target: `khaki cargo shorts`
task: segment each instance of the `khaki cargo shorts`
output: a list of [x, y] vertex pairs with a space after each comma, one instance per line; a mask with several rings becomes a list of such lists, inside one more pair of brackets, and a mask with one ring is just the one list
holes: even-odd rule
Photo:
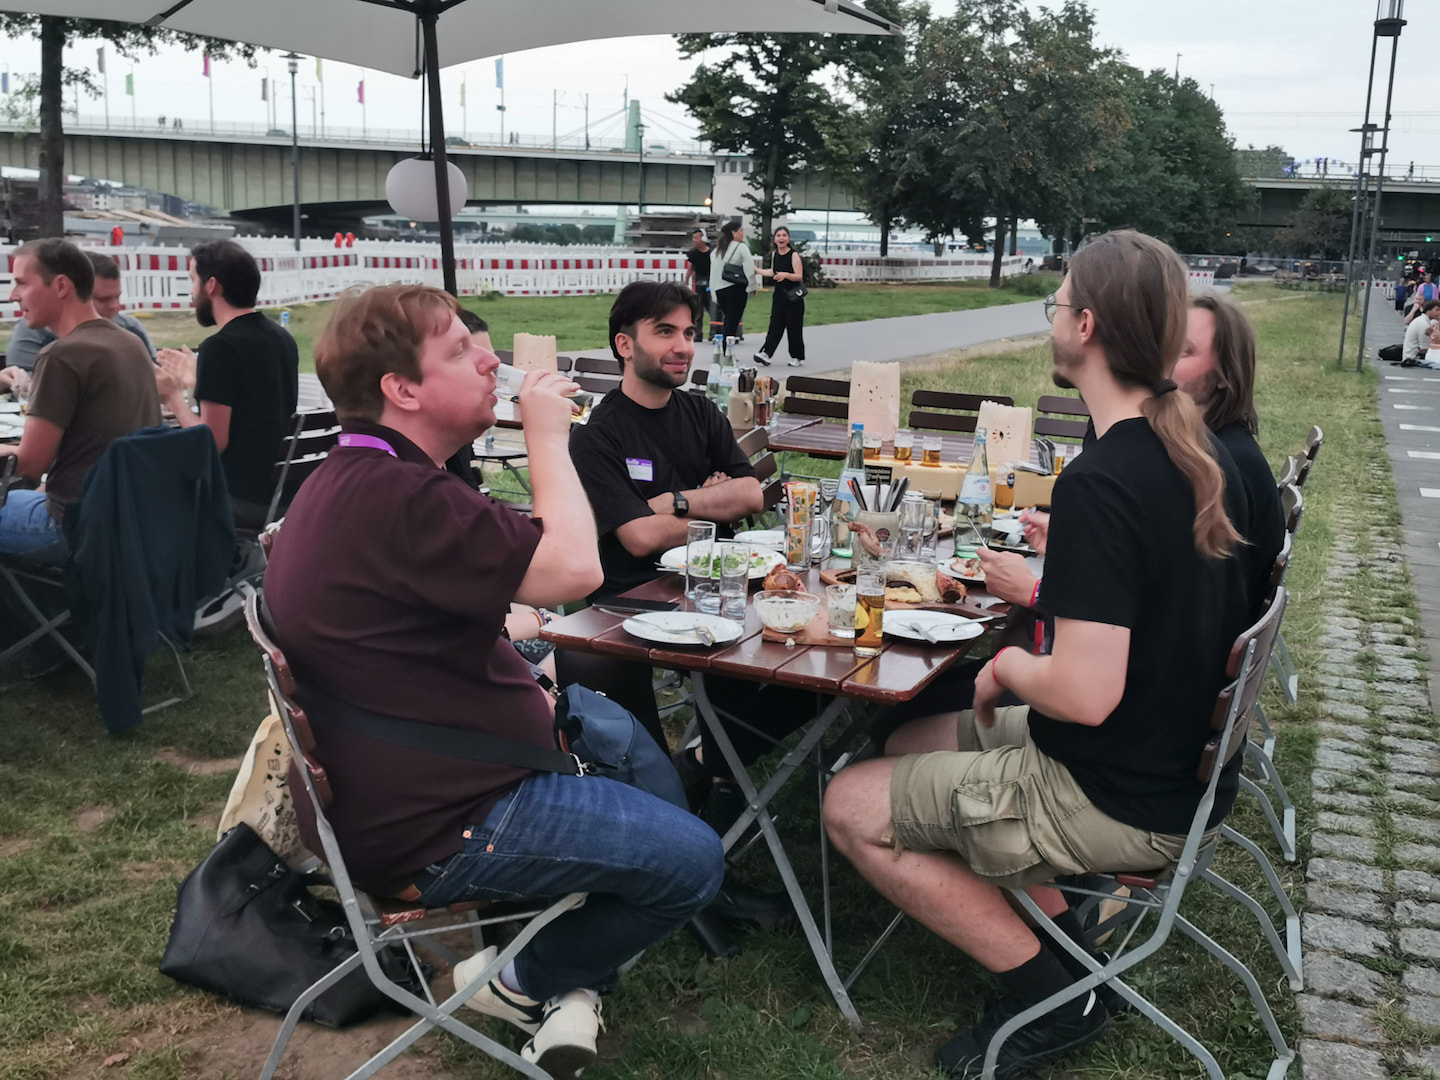
[[971, 709], [958, 716], [958, 751], [907, 755], [899, 760], [890, 785], [893, 828], [889, 840], [898, 850], [954, 851], [978, 874], [1001, 886], [1020, 887], [1041, 883], [1059, 876], [1098, 872], [1150, 873], [1171, 868], [1183, 848], [1185, 837], [1155, 833], [1122, 824], [1094, 807], [1066, 767], [1041, 753], [1030, 739], [1027, 705], [997, 708], [994, 727], [979, 726]]

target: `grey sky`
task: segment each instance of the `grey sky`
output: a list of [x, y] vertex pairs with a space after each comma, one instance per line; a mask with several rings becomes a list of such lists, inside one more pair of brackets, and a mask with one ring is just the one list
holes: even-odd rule
[[[1348, 133], [1362, 118], [1374, 6], [1361, 0], [1157, 2], [1153, 0], [1096, 0], [1100, 39], [1122, 50], [1135, 65], [1173, 70], [1180, 52], [1180, 71], [1214, 92], [1239, 145], [1279, 143], [1301, 160], [1323, 156], [1354, 161], [1357, 137]], [[684, 82], [695, 62], [681, 59], [673, 40], [661, 36], [572, 45], [505, 57], [507, 128], [539, 136], [552, 131], [552, 90], [560, 93], [555, 123], [561, 135], [583, 128], [585, 94], [589, 94], [592, 134], [620, 136], [618, 115], [628, 74], [630, 96], [642, 100], [649, 126], [648, 143], [692, 130], [681, 108], [662, 101], [664, 93]], [[1401, 38], [1392, 161], [1440, 164], [1431, 144], [1440, 131], [1440, 100], [1423, 87], [1428, 58], [1419, 20], [1429, 13], [1410, 0], [1411, 24]], [[198, 56], [170, 50], [136, 65], [135, 115], [143, 122], [180, 114], [190, 129], [209, 117], [209, 91]], [[466, 128], [472, 136], [499, 131], [493, 60], [487, 60], [445, 70], [448, 129]], [[238, 63], [214, 65], [214, 110], [217, 121], [267, 122], [266, 107], [260, 100], [260, 78], [268, 72], [283, 83], [282, 114], [290, 112], [284, 62], [271, 57], [255, 72]], [[420, 86], [412, 81], [372, 72], [364, 75], [367, 86], [366, 122], [370, 128], [417, 129]], [[361, 70], [327, 60], [323, 88], [327, 127], [360, 127], [362, 110], [355, 97]], [[38, 48], [33, 41], [0, 41], [0, 65], [15, 73], [38, 69]], [[124, 77], [132, 65], [110, 52], [108, 60], [111, 116], [129, 116], [132, 101], [124, 95]], [[316, 82], [313, 61], [301, 63], [300, 128], [307, 133], [318, 110], [310, 101]], [[95, 45], [90, 42], [70, 50], [70, 63], [94, 65]], [[1387, 47], [1382, 46], [1375, 112], [1381, 111]], [[102, 102], [81, 100], [82, 113], [101, 116]], [[463, 79], [468, 85], [464, 122], [458, 92]]]

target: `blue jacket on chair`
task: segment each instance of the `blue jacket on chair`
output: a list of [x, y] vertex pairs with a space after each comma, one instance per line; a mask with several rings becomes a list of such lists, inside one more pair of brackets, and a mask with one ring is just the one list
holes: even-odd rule
[[224, 584], [235, 549], [232, 509], [220, 456], [208, 426], [177, 428], [155, 426], [114, 441], [86, 476], [80, 503], [67, 515], [66, 526], [78, 586], [77, 616], [92, 640], [97, 694], [102, 719], [111, 735], [130, 730], [142, 722], [141, 685], [145, 664], [162, 633], [176, 647], [192, 643], [197, 599], [215, 594]]

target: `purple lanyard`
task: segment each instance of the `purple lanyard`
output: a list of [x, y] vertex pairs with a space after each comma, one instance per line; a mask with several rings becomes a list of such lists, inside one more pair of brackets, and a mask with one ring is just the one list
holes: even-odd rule
[[361, 434], [349, 433], [341, 433], [338, 437], [338, 446], [343, 447], [367, 448], [381, 450], [393, 457], [398, 457], [396, 452], [390, 444], [381, 438]]

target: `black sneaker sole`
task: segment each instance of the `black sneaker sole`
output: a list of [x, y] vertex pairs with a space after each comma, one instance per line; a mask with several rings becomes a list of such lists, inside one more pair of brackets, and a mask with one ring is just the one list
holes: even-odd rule
[[[1037, 1064], [1054, 1057], [1072, 1052], [1101, 1038], [1107, 1033], [1114, 1020], [1107, 1012], [1101, 1024], [1068, 1042], [1026, 1057], [997, 1062], [994, 1080], [1023, 1080]], [[964, 1071], [949, 1071], [937, 1058], [937, 1067], [953, 1080], [978, 1080], [983, 1072], [984, 1057], [973, 1059], [953, 1067]], [[1001, 1051], [1002, 1059], [1005, 1052], [1003, 1045]], [[1043, 1017], [1034, 1022], [1044, 1021]]]
[[578, 1046], [557, 1046], [549, 1049], [536, 1060], [535, 1064], [557, 1080], [572, 1080], [583, 1070], [594, 1064], [598, 1056], [595, 1050]]

